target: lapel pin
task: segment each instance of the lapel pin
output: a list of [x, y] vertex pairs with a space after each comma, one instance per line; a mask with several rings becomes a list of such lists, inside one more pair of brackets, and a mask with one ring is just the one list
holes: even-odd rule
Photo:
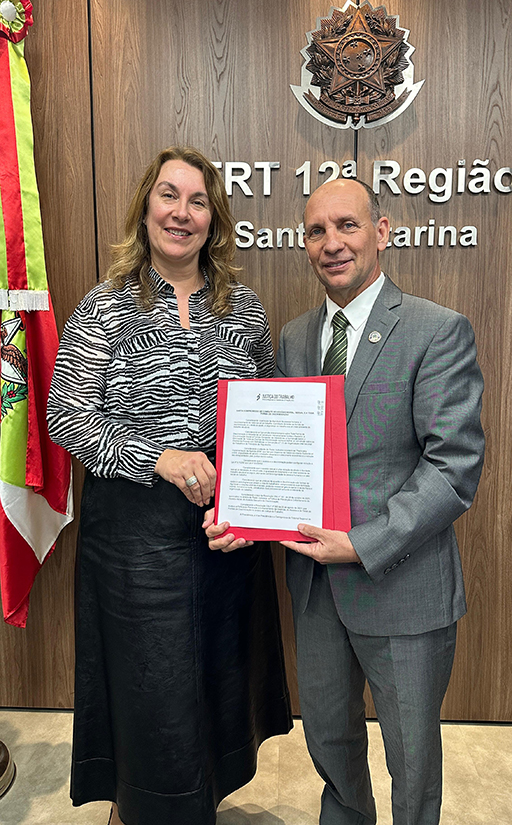
[[381, 339], [382, 338], [381, 334], [377, 331], [373, 331], [368, 335], [368, 340], [372, 343], [378, 343]]

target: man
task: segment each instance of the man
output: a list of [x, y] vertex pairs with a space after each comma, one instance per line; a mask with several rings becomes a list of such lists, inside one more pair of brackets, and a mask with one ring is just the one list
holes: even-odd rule
[[[441, 763], [440, 710], [452, 668], [457, 620], [466, 612], [463, 582], [453, 523], [471, 504], [482, 468], [483, 436], [479, 419], [482, 385], [470, 322], [457, 312], [403, 293], [379, 268], [379, 253], [385, 249], [389, 233], [389, 220], [379, 215], [378, 201], [370, 188], [354, 180], [338, 180], [323, 185], [311, 195], [305, 211], [305, 246], [312, 268], [327, 292], [324, 304], [287, 324], [281, 333], [276, 376], [293, 377], [345, 371], [352, 528], [347, 534], [299, 524], [299, 531], [313, 543], [288, 542], [287, 577], [292, 599], [297, 642], [299, 693], [306, 740], [316, 768], [324, 780], [320, 825], [374, 825], [376, 816], [367, 761], [367, 738], [363, 692], [366, 677], [371, 687], [393, 783], [393, 825], [438, 825], [441, 800]], [[212, 549], [238, 547], [231, 534], [215, 540], [221, 526], [208, 526]]]

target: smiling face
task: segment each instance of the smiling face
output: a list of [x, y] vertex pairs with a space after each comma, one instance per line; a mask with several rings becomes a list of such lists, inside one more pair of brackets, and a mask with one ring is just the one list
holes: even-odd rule
[[378, 253], [386, 248], [389, 232], [389, 220], [382, 216], [375, 226], [372, 222], [367, 191], [358, 183], [350, 180], [337, 180], [323, 185], [313, 193], [305, 209], [305, 245], [309, 260], [317, 276], [330, 298], [343, 308], [379, 277], [380, 271]]
[[168, 160], [162, 166], [157, 179], [149, 194], [147, 213], [145, 219], [151, 255], [151, 263], [163, 278], [168, 280], [179, 271], [198, 272], [199, 252], [207, 241], [212, 215], [212, 209], [207, 192], [203, 174], [199, 169], [180, 160]]

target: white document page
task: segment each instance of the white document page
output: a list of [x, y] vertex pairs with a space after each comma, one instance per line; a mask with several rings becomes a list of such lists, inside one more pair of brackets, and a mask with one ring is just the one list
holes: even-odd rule
[[321, 382], [235, 381], [228, 384], [222, 469], [218, 516], [218, 522], [229, 521], [233, 526], [287, 530], [296, 530], [298, 522], [322, 526], [326, 384]]

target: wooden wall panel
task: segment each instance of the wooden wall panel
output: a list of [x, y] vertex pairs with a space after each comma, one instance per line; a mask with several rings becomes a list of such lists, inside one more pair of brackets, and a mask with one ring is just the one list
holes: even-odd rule
[[[488, 194], [457, 193], [445, 204], [431, 203], [425, 194], [396, 196], [384, 190], [380, 201], [395, 225], [425, 225], [431, 217], [439, 224], [474, 225], [478, 228], [478, 247], [465, 249], [461, 247], [390, 249], [383, 256], [384, 266], [403, 288], [466, 313], [474, 325], [486, 385], [484, 399], [483, 422], [487, 437], [487, 455], [481, 484], [473, 508], [457, 523], [468, 596], [468, 614], [460, 623], [456, 664], [444, 708], [445, 718], [510, 719], [512, 713], [510, 636], [512, 629], [510, 602], [512, 571], [508, 549], [512, 523], [507, 502], [511, 476], [510, 436], [512, 421], [507, 395], [510, 385], [512, 289], [509, 276], [512, 262], [510, 235], [512, 220], [512, 196], [492, 191]], [[510, 82], [512, 19], [509, 2], [429, 4], [426, 8], [403, 0], [392, 7], [410, 29], [414, 46], [415, 80], [427, 79], [415, 102], [398, 121], [370, 130], [362, 130], [359, 141], [359, 167], [362, 177], [371, 181], [373, 160], [395, 159], [404, 171], [418, 165], [428, 174], [435, 167], [457, 168], [458, 161], [465, 158], [468, 174], [475, 159], [488, 160], [492, 175], [500, 167], [509, 165], [512, 157], [511, 116], [512, 92]]]
[[[294, 170], [311, 160], [313, 188], [325, 178], [315, 170], [326, 158], [342, 162], [353, 157], [354, 131], [333, 129], [316, 121], [296, 101], [288, 84], [300, 85], [305, 35], [331, 7], [320, 0], [246, 0], [159, 0], [91, 0], [92, 66], [99, 271], [107, 269], [109, 244], [119, 238], [129, 197], [146, 164], [161, 148], [174, 142], [191, 143], [218, 161], [279, 161], [270, 198], [261, 195], [261, 172], [254, 170], [250, 183], [256, 195], [249, 199], [235, 187], [231, 205], [237, 220], [251, 220], [256, 228], [297, 226], [306, 200]], [[445, 706], [447, 719], [512, 720], [509, 599], [512, 574], [508, 546], [512, 526], [507, 497], [511, 479], [510, 360], [511, 341], [511, 195], [455, 195], [445, 204], [433, 204], [424, 194], [396, 196], [384, 191], [381, 202], [393, 225], [453, 224], [478, 226], [478, 247], [387, 249], [382, 264], [402, 288], [465, 312], [474, 323], [486, 385], [484, 423], [489, 445], [481, 486], [473, 509], [457, 524], [466, 576], [470, 614], [462, 621], [454, 675]], [[410, 32], [416, 80], [426, 80], [413, 105], [391, 124], [358, 132], [359, 175], [369, 181], [374, 160], [394, 159], [407, 168], [454, 167], [464, 157], [469, 169], [475, 158], [488, 159], [493, 171], [512, 162], [511, 86], [511, 12], [509, 0], [456, 0], [418, 4], [409, 0], [394, 0], [386, 6]], [[85, 10], [73, 8], [73, 28], [64, 6], [53, 1], [44, 19], [37, 20], [28, 52], [32, 71], [40, 66], [34, 91], [38, 159], [51, 282], [61, 323], [94, 279], [91, 161], [87, 99], [87, 46]], [[275, 343], [282, 324], [322, 300], [322, 291], [309, 270], [305, 254], [295, 243], [294, 249], [239, 250], [242, 279], [258, 292], [267, 310]], [[281, 549], [275, 546], [288, 658], [293, 677], [293, 644]], [[62, 562], [56, 556], [42, 573], [34, 594], [30, 623], [43, 623], [50, 594], [42, 591], [45, 579]], [[4, 628], [0, 638], [17, 674], [26, 672], [27, 662]], [[61, 550], [64, 565], [72, 544]], [[58, 586], [70, 588], [69, 574]], [[51, 681], [45, 696], [52, 694], [57, 689]], [[66, 668], [72, 643], [66, 641]]]
[[[276, 160], [282, 165], [273, 175], [272, 196], [261, 195], [261, 172], [254, 172], [250, 182], [256, 195], [249, 199], [235, 186], [231, 204], [236, 218], [253, 221], [255, 228], [297, 226], [305, 201], [295, 170], [310, 159], [313, 187], [324, 179], [315, 171], [325, 158], [341, 162], [353, 157], [354, 132], [333, 129], [317, 122], [296, 103], [288, 84], [299, 84], [305, 32], [315, 27], [317, 17], [328, 13], [328, 5], [312, 0], [237, 3], [228, 1], [147, 4], [134, 25], [130, 3], [97, 1], [93, 13], [94, 108], [97, 140], [98, 197], [101, 263], [105, 268], [107, 243], [119, 233], [128, 197], [145, 164], [162, 147], [175, 141], [195, 144], [216, 161]], [[511, 462], [499, 461], [510, 430], [505, 400], [509, 343], [510, 291], [507, 281], [511, 250], [492, 239], [505, 238], [510, 230], [510, 199], [495, 192], [487, 196], [458, 195], [445, 204], [433, 204], [424, 197], [383, 195], [383, 206], [394, 225], [421, 225], [434, 216], [436, 223], [475, 224], [480, 231], [477, 249], [389, 249], [384, 256], [384, 266], [403, 288], [456, 308], [469, 316], [475, 325], [487, 386], [484, 420], [490, 441], [482, 485], [475, 507], [458, 525], [467, 579], [470, 614], [461, 624], [457, 663], [444, 714], [449, 718], [512, 719], [509, 688], [495, 679], [511, 669], [506, 638], [511, 626], [505, 603], [510, 581], [506, 542], [510, 526], [505, 500]], [[415, 80], [427, 79], [415, 102], [401, 117], [386, 126], [358, 132], [359, 175], [370, 180], [373, 160], [391, 159], [429, 171], [436, 166], [456, 166], [458, 159], [488, 158], [494, 170], [510, 161], [510, 86], [507, 73], [510, 57], [510, 14], [505, 1], [475, 4], [465, 0], [419, 6], [409, 0], [397, 0], [389, 10], [400, 15], [414, 46]], [[282, 323], [321, 301], [322, 293], [308, 269], [305, 253], [296, 248], [239, 251], [239, 261], [244, 267], [243, 279], [258, 292], [267, 308], [275, 342]], [[289, 657], [293, 660], [290, 615], [282, 580], [283, 614]], [[106, 47], [111, 25], [119, 35], [116, 53]], [[279, 569], [283, 567], [279, 548], [274, 548]], [[501, 296], [495, 307], [496, 283]]]
[[[89, 90], [88, 30], [85, 4], [64, 4], [56, 0], [46, 0], [45, 4], [35, 4], [35, 21], [26, 41], [26, 57], [31, 77], [36, 169], [40, 194], [48, 278], [59, 330], [80, 299], [96, 281]], [[38, 576], [33, 589], [27, 628], [23, 630], [0, 623], [0, 706], [71, 707], [73, 702], [73, 581], [76, 522], [63, 531], [53, 556], [48, 559]], [[82, 475], [78, 468], [78, 489]]]

